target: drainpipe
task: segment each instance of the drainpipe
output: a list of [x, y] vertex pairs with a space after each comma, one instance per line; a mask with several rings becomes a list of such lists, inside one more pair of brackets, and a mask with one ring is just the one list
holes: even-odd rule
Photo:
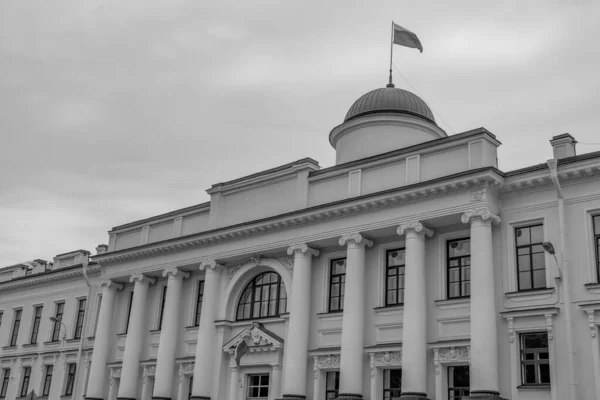
[[84, 368], [81, 367], [81, 362], [84, 342], [87, 329], [88, 316], [89, 312], [89, 307], [91, 299], [91, 292], [92, 288], [89, 280], [88, 273], [88, 266], [89, 258], [87, 257], [83, 259], [82, 268], [83, 277], [87, 286], [88, 290], [86, 299], [86, 303], [84, 313], [84, 318], [81, 335], [81, 338], [79, 346], [76, 365], [77, 365], [75, 381], [73, 389], [73, 393], [72, 398], [76, 400], [78, 399], [78, 395], [81, 377]]
[[564, 318], [568, 356], [569, 400], [577, 400], [576, 394], [577, 390], [575, 367], [575, 358], [574, 345], [573, 326], [571, 310], [570, 270], [569, 272], [566, 248], [565, 219], [564, 214], [564, 198], [562, 189], [557, 174], [557, 159], [551, 159], [547, 161], [550, 171], [550, 177], [556, 190], [558, 201], [558, 210], [560, 239], [560, 255], [562, 278], [562, 285], [564, 304]]

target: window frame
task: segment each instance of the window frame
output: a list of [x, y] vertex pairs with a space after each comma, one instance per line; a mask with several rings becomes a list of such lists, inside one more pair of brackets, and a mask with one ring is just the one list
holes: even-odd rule
[[[51, 342], [60, 342], [60, 332], [62, 320], [64, 316], [65, 301], [55, 302], [55, 308], [53, 317], [59, 320], [57, 321], [53, 321], [53, 327], [51, 333]], [[60, 314], [60, 319], [59, 316], [59, 309], [61, 309]]]
[[[268, 399], [271, 394], [270, 392], [271, 378], [269, 373], [252, 373], [247, 375], [246, 381], [247, 383], [246, 394], [245, 399], [260, 399], [264, 398]], [[262, 380], [263, 379], [259, 379], [259, 385], [251, 385], [251, 378], [257, 376], [262, 378], [266, 376], [268, 379], [267, 385], [263, 385]], [[259, 388], [259, 397], [251, 397], [250, 392], [252, 388]], [[265, 387], [267, 388], [267, 396], [260, 396], [260, 389]]]
[[[347, 268], [347, 257], [338, 257], [329, 259], [329, 273], [328, 292], [327, 309], [329, 313], [339, 313], [343, 312], [343, 304], [345, 297], [346, 272]], [[342, 260], [344, 260], [344, 265], [345, 271], [343, 274], [339, 273], [335, 274], [333, 272], [333, 264]], [[333, 280], [334, 277], [340, 277], [340, 282], [335, 284], [340, 284], [340, 289], [337, 296], [332, 296], [332, 286], [334, 285]], [[332, 299], [337, 297], [338, 301], [338, 309], [332, 309]]]
[[[550, 386], [552, 382], [550, 367], [550, 345], [548, 336], [548, 332], [537, 331], [539, 332], [523, 332], [519, 334], [519, 363], [521, 382], [521, 386], [530, 386], [534, 387], [545, 386]], [[542, 335], [546, 336], [547, 347], [543, 348], [531, 348], [525, 349], [524, 347], [525, 337], [534, 335]], [[535, 383], [525, 383], [525, 365], [535, 365]], [[549, 382], [541, 382], [541, 378], [540, 365], [548, 365], [548, 374]], [[524, 360], [523, 356], [525, 353], [534, 354], [534, 360]], [[547, 353], [547, 359], [539, 359], [539, 353]]]
[[[39, 334], [39, 328], [41, 323], [41, 319], [43, 314], [43, 305], [34, 305], [32, 327], [31, 329], [30, 340], [29, 344], [37, 344], [37, 342]], [[39, 315], [38, 317], [37, 313], [39, 309]]]
[[[338, 370], [327, 370], [329, 371], [325, 371], [325, 400], [332, 399], [336, 399], [339, 394], [339, 385], [340, 371]], [[329, 378], [329, 374], [334, 374], [334, 389], [332, 390], [328, 388]], [[329, 397], [327, 396], [332, 393], [334, 395], [333, 397]]]
[[6, 398], [6, 396], [10, 382], [11, 370], [10, 368], [3, 368], [3, 373], [2, 384], [0, 387], [0, 398]]
[[51, 364], [47, 364], [46, 366], [45, 364], [44, 378], [41, 396], [49, 396], [50, 391], [51, 387], [54, 370], [54, 366]]
[[199, 326], [200, 322], [202, 305], [203, 301], [204, 289], [205, 280], [198, 280], [196, 290], [197, 288], [196, 301], [196, 308], [194, 318], [194, 325], [192, 326]]
[[[463, 294], [462, 286], [463, 282], [463, 271], [466, 267], [471, 268], [471, 263], [470, 261], [472, 256], [470, 251], [468, 256], [460, 256], [450, 257], [450, 248], [452, 243], [457, 242], [468, 240], [470, 247], [471, 243], [470, 236], [468, 237], [454, 238], [446, 240], [446, 299], [466, 299], [471, 297], [470, 292], [470, 285], [471, 279], [468, 280], [469, 284], [469, 294], [467, 295]], [[458, 268], [459, 272], [459, 296], [450, 296], [450, 283], [457, 283], [455, 282], [450, 282], [450, 274], [451, 264], [450, 266], [452, 260], [459, 260], [459, 264], [458, 267], [451, 267], [454, 268]], [[469, 265], [464, 267], [463, 260], [469, 257]]]
[[[405, 246], [400, 248], [386, 249], [385, 252], [385, 273], [384, 280], [385, 278], [384, 289], [384, 306], [387, 307], [399, 306], [404, 305], [404, 301], [403, 302], [398, 301], [399, 297], [400, 289], [404, 292], [405, 288], [405, 280], [401, 289], [399, 283], [400, 275], [405, 277], [406, 261], [406, 250]], [[397, 278], [395, 291], [396, 293], [396, 303], [388, 303], [388, 293], [390, 290], [388, 287], [388, 280], [391, 276], [389, 274], [390, 269], [397, 269], [397, 273], [392, 276]], [[389, 253], [394, 252], [399, 252], [404, 250], [405, 254], [405, 260], [404, 264], [391, 266], [389, 264]], [[401, 267], [405, 268], [402, 274], [399, 273]], [[404, 299], [404, 293], [402, 297]]]
[[64, 396], [71, 396], [73, 393], [73, 391], [75, 383], [75, 379], [77, 368], [77, 364], [75, 363], [71, 363], [67, 364], [67, 372], [65, 380], [65, 385]]
[[81, 339], [83, 332], [83, 323], [85, 318], [85, 314], [87, 302], [87, 297], [77, 299], [77, 305], [75, 322], [73, 335], [73, 339]]
[[132, 290], [125, 292], [125, 295], [128, 296], [127, 301], [127, 307], [125, 316], [124, 321], [124, 326], [123, 326], [121, 334], [127, 334], [128, 332], [128, 327], [130, 320], [131, 313], [133, 302], [133, 294], [134, 294], [133, 290]]
[[[451, 374], [451, 368], [467, 368], [470, 377], [470, 365], [449, 365], [447, 368], [447, 396], [448, 400], [460, 400], [467, 399], [470, 394], [470, 383], [468, 387], [460, 386], [450, 386]], [[460, 394], [451, 394], [451, 391], [455, 391], [458, 390]], [[465, 390], [467, 393], [463, 393]]]
[[24, 366], [23, 369], [23, 375], [21, 380], [20, 397], [25, 397], [27, 396], [31, 378], [31, 366]]
[[162, 330], [162, 326], [166, 301], [167, 295], [167, 290], [168, 286], [164, 285], [161, 290], [159, 299], [158, 308], [157, 322], [155, 331], [156, 330], [158, 331]]
[[96, 297], [96, 305], [95, 316], [94, 325], [92, 333], [92, 337], [95, 337], [98, 325], [100, 314], [101, 307], [102, 303], [103, 295], [102, 293], [98, 293]]
[[[387, 368], [382, 371], [381, 377], [382, 376], [382, 400], [391, 399], [395, 397], [398, 397], [402, 390], [402, 368]], [[387, 388], [385, 383], [386, 379], [386, 373], [390, 373], [390, 382], [391, 380], [391, 371], [400, 371], [400, 380], [401, 384], [400, 388]], [[392, 393], [394, 391], [398, 391], [397, 396]], [[386, 393], [390, 393], [388, 397], [386, 397]]]
[[592, 233], [594, 249], [596, 265], [595, 264], [596, 278], [596, 282], [600, 282], [600, 226], [599, 227], [599, 233], [596, 235], [596, 218], [598, 218], [600, 224], [600, 214], [592, 214]]
[[[531, 222], [533, 223], [516, 226], [513, 227], [515, 248], [515, 260], [517, 284], [517, 292], [523, 292], [534, 291], [547, 289], [548, 287], [546, 280], [547, 274], [545, 250], [534, 254], [543, 254], [544, 264], [544, 280], [543, 287], [535, 287], [533, 260], [533, 247], [539, 245], [541, 246], [545, 239], [544, 222]], [[523, 248], [529, 248], [529, 270], [531, 282], [531, 287], [528, 289], [521, 289], [521, 283], [519, 265], [519, 249]], [[541, 242], [531, 243], [524, 245], [518, 245], [518, 241], [517, 230], [529, 229], [530, 233], [531, 228], [538, 227], [542, 227], [544, 238]]]
[[18, 336], [20, 328], [22, 317], [23, 308], [18, 308], [13, 310], [13, 320], [9, 344], [10, 347], [14, 347], [17, 346]]
[[[236, 312], [235, 310], [236, 321], [246, 321], [259, 319], [279, 317], [282, 314], [287, 312], [288, 300], [287, 290], [283, 279], [280, 274], [275, 271], [269, 270], [260, 273], [252, 278], [246, 285], [242, 291], [237, 303]], [[261, 294], [260, 300], [256, 301], [257, 287], [271, 286], [269, 287], [276, 286], [277, 291], [275, 305], [275, 313], [271, 314], [270, 309], [270, 305], [268, 306], [267, 315], [260, 315], [262, 311], [262, 305], [259, 309], [259, 316], [254, 315], [255, 303], [260, 304], [263, 302], [262, 297], [262, 290], [260, 290]], [[249, 288], [251, 291], [251, 295], [248, 303], [242, 303], [245, 305], [250, 304], [250, 314], [248, 318], [240, 317], [240, 307], [244, 294]], [[273, 282], [257, 284], [257, 282], [263, 275], [273, 274], [277, 276], [277, 283], [273, 285]], [[280, 313], [281, 304], [281, 300], [285, 300], [285, 311]], [[282, 286], [285, 292], [285, 298], [282, 298]], [[269, 289], [269, 298], [271, 295], [271, 289]]]

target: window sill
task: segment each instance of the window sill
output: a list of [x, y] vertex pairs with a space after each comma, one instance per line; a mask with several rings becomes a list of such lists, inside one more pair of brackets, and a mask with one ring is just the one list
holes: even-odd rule
[[33, 348], [38, 347], [38, 343], [30, 343], [28, 344], [23, 344], [22, 347], [25, 348]]
[[56, 341], [47, 341], [43, 343], [45, 346], [49, 346], [56, 345], [60, 344], [60, 341], [58, 340]]
[[18, 346], [16, 345], [12, 346], [8, 345], [10, 346], [3, 346], [2, 349], [3, 351], [7, 351], [16, 350]]
[[156, 329], [154, 330], [150, 330], [150, 332], [149, 332], [151, 336], [160, 336], [161, 332], [161, 330], [160, 329]]
[[376, 315], [383, 316], [394, 315], [398, 315], [402, 314], [404, 309], [404, 305], [400, 303], [400, 305], [387, 306], [374, 308], [374, 311]]
[[460, 298], [453, 298], [433, 301], [438, 308], [445, 310], [450, 309], [455, 309], [470, 308], [470, 297], [462, 297]]
[[553, 294], [555, 290], [554, 288], [548, 288], [544, 289], [531, 290], [527, 291], [511, 292], [505, 293], [506, 298], [515, 301], [523, 301], [542, 300], [550, 298]]
[[517, 389], [520, 390], [544, 390], [544, 391], [552, 389], [550, 384], [544, 384], [542, 385], [523, 385], [517, 386]]
[[127, 335], [127, 333], [120, 333], [116, 335], [118, 338], [125, 338]]
[[600, 283], [589, 283], [584, 285], [585, 289], [589, 292], [595, 294], [600, 294]]
[[189, 326], [185, 327], [186, 331], [191, 332], [193, 332], [198, 331], [199, 327], [200, 326]]
[[81, 338], [76, 339], [74, 338], [72, 339], [68, 339], [67, 338], [66, 343], [76, 343], [81, 341]]
[[332, 312], [318, 313], [317, 316], [321, 321], [341, 321], [343, 318], [343, 311], [334, 311], [336, 312]]

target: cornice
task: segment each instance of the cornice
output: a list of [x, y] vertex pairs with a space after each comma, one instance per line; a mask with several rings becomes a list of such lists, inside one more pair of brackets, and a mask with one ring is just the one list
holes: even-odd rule
[[[38, 276], [32, 275], [28, 276], [28, 279], [21, 279], [14, 281], [1, 282], [0, 287], [3, 291], [37, 285], [40, 284], [44, 284], [48, 282], [65, 280], [72, 278], [83, 276], [83, 272], [81, 268], [77, 269], [72, 269], [64, 271], [65, 272], [59, 270], [49, 274], [45, 274]], [[88, 267], [88, 274], [100, 273], [102, 268], [98, 265]]]
[[236, 240], [245, 237], [280, 231], [300, 226], [348, 216], [416, 201], [421, 201], [426, 198], [442, 196], [452, 193], [465, 191], [474, 187], [489, 186], [501, 186], [503, 179], [497, 168], [486, 167], [424, 182], [335, 202], [275, 216], [172, 239], [122, 250], [104, 253], [93, 257], [94, 261], [99, 262], [103, 265], [152, 256]]

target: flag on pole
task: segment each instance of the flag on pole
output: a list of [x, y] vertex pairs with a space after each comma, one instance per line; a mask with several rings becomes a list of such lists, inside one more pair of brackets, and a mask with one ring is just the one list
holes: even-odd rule
[[412, 32], [407, 29], [400, 26], [392, 22], [393, 26], [393, 44], [395, 44], [411, 48], [417, 48], [422, 54], [423, 48], [417, 36]]
[[244, 339], [238, 345], [236, 348], [235, 353], [235, 358], [236, 364], [239, 368], [241, 359], [249, 350], [249, 348]]

